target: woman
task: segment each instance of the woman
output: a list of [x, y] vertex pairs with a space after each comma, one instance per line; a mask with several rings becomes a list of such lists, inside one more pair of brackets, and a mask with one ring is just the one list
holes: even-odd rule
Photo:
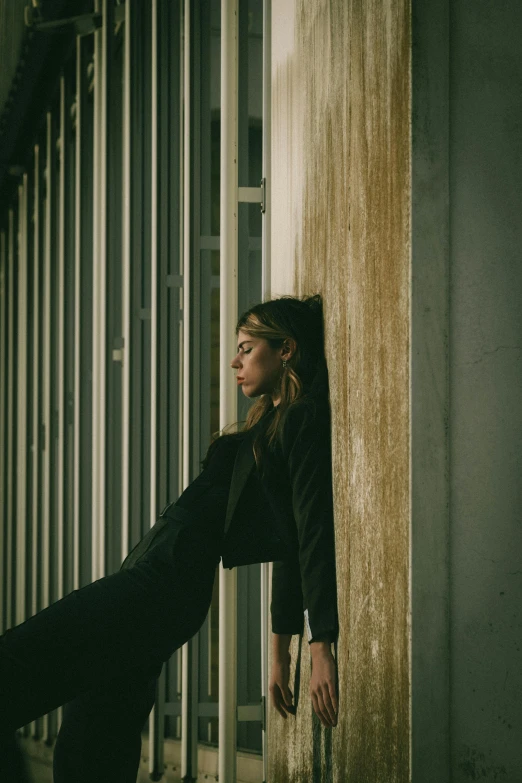
[[273, 705], [284, 718], [294, 711], [289, 684], [289, 650], [291, 635], [302, 633], [304, 617], [312, 659], [311, 696], [314, 710], [325, 727], [337, 725], [336, 668], [330, 645], [337, 637], [337, 620], [327, 373], [324, 355], [321, 302], [319, 296], [302, 300], [286, 297], [257, 305], [243, 315], [237, 325], [238, 351], [231, 364], [246, 397], [257, 397], [241, 433], [220, 436], [211, 444], [200, 474], [173, 504], [166, 507], [155, 526], [128, 556], [119, 572], [74, 592], [0, 638], [0, 734], [6, 746], [13, 730], [67, 702], [54, 754], [54, 783], [90, 781], [135, 782], [139, 760], [142, 727], [153, 704], [156, 680], [163, 662], [201, 627], [210, 603], [216, 566], [222, 557], [224, 567], [274, 560], [272, 590], [273, 661], [270, 688]]

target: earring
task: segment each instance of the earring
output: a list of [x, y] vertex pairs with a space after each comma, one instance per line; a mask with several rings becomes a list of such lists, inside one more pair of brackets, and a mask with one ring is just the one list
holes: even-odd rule
[[283, 369], [285, 369], [287, 365], [287, 360], [283, 359], [282, 363], [283, 367]]

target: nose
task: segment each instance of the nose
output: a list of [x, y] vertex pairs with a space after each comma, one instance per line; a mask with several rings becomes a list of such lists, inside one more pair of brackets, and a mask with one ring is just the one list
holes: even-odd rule
[[241, 363], [239, 358], [239, 354], [237, 354], [231, 362], [230, 364], [231, 368], [235, 369], [239, 369], [241, 367]]

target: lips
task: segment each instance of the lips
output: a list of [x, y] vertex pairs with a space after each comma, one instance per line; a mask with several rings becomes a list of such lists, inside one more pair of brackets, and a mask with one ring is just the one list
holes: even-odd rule
[[236, 375], [236, 380], [238, 385], [242, 383], [243, 383], [244, 379], [243, 377], [237, 376]]

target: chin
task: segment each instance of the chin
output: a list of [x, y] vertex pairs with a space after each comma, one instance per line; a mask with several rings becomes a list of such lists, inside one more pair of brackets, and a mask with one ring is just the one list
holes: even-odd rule
[[262, 394], [254, 388], [255, 389], [247, 389], [246, 390], [244, 386], [242, 386], [243, 395], [248, 398], [253, 398], [258, 397]]

